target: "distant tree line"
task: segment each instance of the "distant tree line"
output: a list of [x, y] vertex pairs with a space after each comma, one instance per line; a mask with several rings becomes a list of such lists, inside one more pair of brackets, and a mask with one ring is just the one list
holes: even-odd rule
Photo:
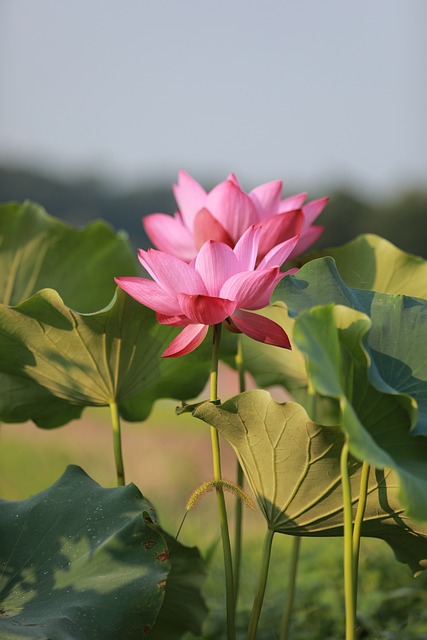
[[[105, 219], [116, 229], [122, 229], [126, 231], [133, 246], [147, 248], [150, 244], [141, 224], [142, 217], [155, 212], [174, 213], [176, 207], [170, 184], [161, 182], [152, 185], [141, 183], [141, 187], [126, 191], [99, 178], [91, 178], [67, 181], [20, 168], [0, 167], [0, 202], [31, 200], [40, 204], [50, 213], [76, 226], [82, 226], [97, 218]], [[349, 191], [326, 189], [318, 194], [310, 193], [310, 199], [327, 194], [331, 199], [318, 221], [326, 227], [315, 248], [322, 248], [340, 245], [363, 233], [375, 233], [389, 240], [401, 249], [427, 258], [427, 191], [409, 191], [387, 201], [371, 202]], [[293, 191], [287, 191], [285, 195], [291, 195]]]

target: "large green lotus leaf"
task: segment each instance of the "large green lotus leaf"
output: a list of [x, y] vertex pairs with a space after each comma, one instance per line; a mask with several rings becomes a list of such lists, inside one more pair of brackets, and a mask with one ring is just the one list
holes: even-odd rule
[[[69, 309], [54, 290], [43, 290], [14, 308], [2, 306], [0, 316], [0, 371], [3, 375], [30, 381], [32, 385], [73, 406], [104, 406], [117, 402], [122, 417], [130, 421], [143, 420], [148, 416], [154, 401], [161, 397], [187, 399], [197, 396], [205, 385], [209, 372], [210, 355], [208, 342], [189, 355], [173, 359], [163, 359], [159, 356], [178, 332], [178, 328], [161, 325], [157, 322], [154, 312], [139, 304], [120, 290], [106, 309], [94, 314], [80, 314]], [[29, 399], [27, 418], [35, 419], [40, 426], [47, 426], [49, 407], [40, 407], [40, 402], [47, 399], [42, 393], [39, 398]], [[8, 417], [16, 407], [9, 408]], [[12, 402], [13, 398], [3, 400]]]
[[205, 575], [205, 565], [197, 549], [185, 547], [179, 543], [171, 536], [162, 531], [162, 535], [167, 543], [170, 555], [171, 565], [171, 570], [168, 577], [163, 604], [154, 626], [150, 633], [149, 640], [179, 640], [185, 632], [189, 631], [196, 636], [200, 636], [202, 632], [202, 626], [208, 611], [202, 596], [201, 591]]
[[[341, 418], [339, 429], [346, 433], [351, 452], [360, 460], [364, 460], [377, 468], [391, 467], [398, 475], [401, 488], [400, 499], [405, 508], [412, 517], [427, 520], [427, 439], [423, 436], [414, 436], [411, 430], [416, 412], [410, 397], [387, 387], [370, 362], [369, 356], [363, 345], [364, 337], [369, 330], [369, 319], [363, 314], [347, 307], [331, 306], [316, 307], [300, 314], [295, 323], [294, 337], [300, 350], [306, 355], [312, 402], [307, 409], [310, 417], [316, 420], [316, 406], [317, 396], [327, 396], [339, 403]], [[394, 365], [402, 370], [402, 366], [399, 361]], [[388, 328], [386, 317], [384, 331]]]
[[15, 306], [42, 288], [51, 288], [58, 291], [67, 305], [82, 312], [98, 311], [110, 302], [115, 290], [114, 276], [137, 274], [137, 264], [125, 236], [114, 232], [105, 222], [97, 221], [80, 230], [74, 228], [48, 215], [43, 208], [30, 202], [22, 204], [12, 203], [0, 206], [0, 301], [4, 304]]
[[0, 557], [2, 572], [0, 580], [0, 637], [4, 640], [40, 639], [101, 640], [140, 640], [154, 623], [162, 605], [170, 567], [167, 546], [163, 537], [144, 516], [144, 512], [151, 512], [151, 507], [134, 485], [111, 489], [102, 488], [77, 467], [69, 467], [61, 478], [50, 488], [24, 501], [0, 501], [0, 520], [1, 540]]
[[[6, 305], [18, 304], [41, 288], [50, 287], [58, 290], [69, 306], [84, 312], [93, 311], [105, 307], [111, 300], [115, 291], [114, 275], [136, 274], [137, 266], [129, 246], [123, 234], [117, 234], [106, 224], [100, 221], [93, 223], [80, 231], [50, 216], [38, 205], [27, 202], [23, 204], [12, 203], [0, 206], [0, 300]], [[72, 405], [52, 395], [49, 391], [29, 380], [0, 372], [0, 415], [2, 420], [8, 422], [22, 422], [32, 417], [35, 422], [48, 427], [58, 426], [81, 415], [82, 407]]]
[[[401, 294], [423, 298], [427, 298], [427, 262], [423, 259], [404, 252], [379, 236], [368, 234], [359, 237], [341, 247], [328, 249], [314, 255], [327, 255], [335, 258], [336, 266], [333, 261], [318, 260], [313, 264], [307, 265], [294, 277], [285, 279], [278, 287], [272, 298], [283, 308], [270, 307], [262, 312], [281, 324], [290, 337], [293, 350], [285, 352], [275, 347], [259, 344], [243, 336], [243, 348], [245, 365], [261, 387], [266, 387], [278, 384], [289, 390], [295, 399], [305, 404], [308, 382], [303, 358], [292, 338], [293, 334], [293, 319], [287, 316], [284, 302], [289, 303], [295, 315], [299, 310], [315, 305], [331, 303], [344, 304], [362, 310], [369, 315], [370, 303], [370, 295], [364, 300], [360, 292], [354, 292], [353, 289], [374, 291], [391, 294]], [[324, 412], [325, 416], [334, 413], [334, 406], [325, 401]]]
[[[320, 427], [311, 421], [303, 407], [293, 402], [281, 404], [275, 402], [266, 390], [247, 391], [218, 406], [207, 402], [196, 408], [193, 414], [216, 428], [234, 448], [269, 527], [275, 531], [286, 534], [308, 536], [343, 536], [343, 505], [340, 466], [340, 457], [344, 436], [340, 429]], [[415, 574], [427, 566], [427, 528], [411, 521], [403, 510], [399, 498], [399, 484], [396, 474], [389, 469], [385, 470], [372, 468], [369, 476], [368, 497], [361, 535], [381, 538], [390, 544], [399, 560], [408, 564]], [[349, 466], [355, 514], [359, 495], [361, 464], [357, 459], [351, 457]], [[380, 412], [375, 422], [376, 436], [379, 440], [389, 425], [389, 417]], [[420, 462], [422, 455], [413, 457], [415, 465]], [[427, 475], [424, 470], [424, 488]]]
[[372, 326], [366, 337], [365, 345], [370, 362], [369, 375], [372, 385], [385, 393], [394, 393], [404, 395], [414, 399], [418, 406], [418, 414], [413, 433], [427, 435], [427, 301], [398, 294], [389, 294], [350, 288], [342, 280], [331, 257], [309, 262], [296, 275], [285, 279], [282, 285], [276, 292], [278, 298], [285, 300], [290, 314], [295, 316], [305, 310], [320, 305], [330, 304], [343, 305], [359, 311], [369, 316]]
[[421, 258], [400, 250], [387, 240], [372, 234], [365, 234], [340, 247], [325, 249], [320, 254], [330, 256], [334, 258], [341, 277], [348, 286], [355, 288], [393, 294], [402, 294], [416, 297], [427, 298], [427, 261]]

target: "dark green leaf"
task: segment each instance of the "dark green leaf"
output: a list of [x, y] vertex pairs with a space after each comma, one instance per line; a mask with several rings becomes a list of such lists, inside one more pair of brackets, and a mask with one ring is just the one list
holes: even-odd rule
[[[294, 337], [301, 351], [306, 355], [312, 402], [308, 410], [309, 415], [315, 419], [317, 399], [325, 396], [334, 400], [340, 405], [341, 423], [337, 426], [346, 434], [351, 451], [359, 460], [363, 460], [379, 469], [392, 467], [398, 475], [401, 489], [400, 494], [401, 503], [412, 517], [427, 521], [427, 438], [413, 435], [411, 428], [416, 417], [416, 411], [410, 397], [400, 393], [387, 385], [374, 367], [370, 366], [371, 359], [363, 346], [364, 337], [369, 328], [369, 318], [357, 311], [339, 306], [313, 307], [299, 315], [295, 323]], [[386, 348], [388, 323], [384, 322], [383, 352]], [[394, 313], [392, 301], [386, 311]], [[377, 318], [376, 327], [380, 324]]]
[[[370, 317], [371, 329], [367, 334], [365, 348], [370, 359], [369, 375], [372, 385], [385, 393], [408, 395], [407, 406], [411, 397], [418, 405], [418, 416], [412, 415], [414, 423], [414, 434], [427, 434], [427, 301], [397, 294], [388, 294], [349, 288], [342, 280], [331, 257], [308, 262], [296, 275], [286, 279], [276, 295], [285, 301], [291, 314], [296, 315], [304, 310], [320, 305], [332, 304], [343, 305], [362, 312]], [[323, 327], [323, 333], [327, 330]]]
[[155, 621], [163, 602], [165, 581], [170, 570], [165, 539], [142, 515], [152, 509], [134, 485], [111, 489], [102, 488], [77, 467], [69, 467], [62, 477], [50, 488], [22, 502], [0, 501], [0, 518], [1, 538], [0, 559], [2, 571], [0, 582], [0, 637], [4, 640], [20, 640], [26, 638], [45, 640], [141, 640]]

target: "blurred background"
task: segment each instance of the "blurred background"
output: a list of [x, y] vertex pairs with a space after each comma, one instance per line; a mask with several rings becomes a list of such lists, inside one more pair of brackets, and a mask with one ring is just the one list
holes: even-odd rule
[[376, 232], [408, 251], [427, 257], [426, 239], [427, 223], [427, 42], [425, 36], [427, 3], [423, 0], [360, 0], [356, 3], [333, 0], [291, 2], [243, 0], [155, 0], [102, 0], [63, 2], [52, 0], [0, 0], [0, 201], [32, 199], [43, 205], [48, 212], [79, 225], [100, 216], [128, 232], [134, 246], [148, 246], [141, 224], [141, 216], [157, 211], [173, 213], [175, 206], [170, 187], [182, 167], [208, 189], [233, 170], [247, 191], [264, 181], [284, 179], [284, 196], [306, 190], [311, 198], [329, 194], [332, 198], [321, 219], [327, 230], [317, 246], [338, 245], [363, 232]]

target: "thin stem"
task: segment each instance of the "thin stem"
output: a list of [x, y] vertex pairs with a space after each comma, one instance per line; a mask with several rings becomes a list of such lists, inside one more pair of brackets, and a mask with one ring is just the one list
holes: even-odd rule
[[212, 325], [213, 336], [212, 337], [212, 355], [211, 359], [210, 380], [210, 401], [215, 403], [218, 399], [218, 374], [219, 352], [222, 324]]
[[355, 601], [355, 609], [357, 606], [357, 593], [358, 581], [359, 559], [360, 552], [361, 532], [367, 500], [369, 475], [370, 473], [370, 466], [368, 463], [364, 462], [362, 466], [360, 484], [359, 499], [355, 519], [353, 531], [353, 559], [354, 565], [353, 570]]
[[182, 519], [175, 537], [175, 541], [177, 541], [183, 526], [187, 516], [188, 512], [188, 510], [186, 510]]
[[353, 550], [353, 514], [350, 479], [348, 465], [349, 452], [348, 443], [345, 441], [341, 454], [340, 466], [343, 498], [344, 528], [344, 583], [345, 605], [345, 627], [346, 631], [345, 640], [355, 640], [355, 628], [356, 624], [354, 567]]
[[248, 631], [247, 640], [255, 640], [261, 611], [265, 593], [271, 554], [272, 543], [274, 535], [274, 531], [268, 528], [267, 530], [264, 541], [261, 564], [261, 568], [259, 577], [258, 586], [253, 605]]
[[122, 451], [121, 432], [120, 417], [116, 401], [115, 403], [113, 400], [110, 404], [110, 411], [113, 433], [113, 444], [115, 464], [116, 470], [117, 486], [125, 486], [125, 478]]
[[[227, 640], [234, 640], [236, 636], [235, 623], [235, 608], [234, 589], [233, 568], [231, 548], [225, 499], [222, 487], [218, 486], [216, 489], [216, 494], [221, 533], [223, 552], [225, 576], [226, 596], [227, 626]], [[221, 332], [221, 324], [213, 325], [212, 359], [210, 377], [210, 401], [214, 402], [217, 401], [219, 348]], [[222, 481], [220, 450], [218, 431], [213, 427], [211, 427], [211, 434], [213, 465], [214, 481]]]
[[[236, 608], [239, 592], [241, 568], [242, 544], [243, 518], [243, 506], [242, 501], [238, 499], [235, 504], [235, 525], [234, 548], [234, 590], [235, 602]], [[235, 358], [236, 367], [239, 378], [239, 388], [241, 394], [246, 390], [245, 371], [243, 361], [243, 351], [242, 334], [239, 334], [237, 340], [237, 350]], [[243, 488], [244, 480], [244, 475], [243, 470], [238, 460], [236, 460], [236, 485]]]
[[297, 571], [301, 541], [300, 536], [294, 536], [293, 539], [289, 577], [286, 603], [283, 617], [281, 623], [280, 636], [280, 640], [288, 640], [291, 617], [295, 596]]
[[[235, 605], [237, 608], [237, 602], [239, 593], [241, 568], [242, 548], [243, 526], [243, 502], [237, 497], [235, 504], [235, 515], [234, 548], [234, 591]], [[236, 485], [243, 488], [244, 480], [244, 475], [243, 470], [238, 460], [236, 460]]]
[[235, 358], [236, 367], [239, 377], [239, 388], [241, 393], [245, 391], [246, 389], [245, 370], [243, 360], [243, 345], [242, 334], [238, 334], [237, 339], [237, 350]]

